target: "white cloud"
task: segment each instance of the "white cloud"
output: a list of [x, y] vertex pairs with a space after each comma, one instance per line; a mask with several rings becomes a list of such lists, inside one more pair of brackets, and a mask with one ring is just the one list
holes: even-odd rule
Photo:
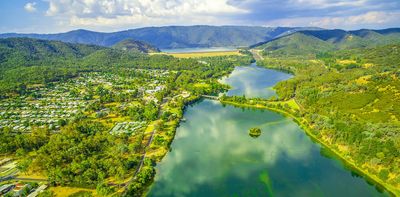
[[[365, 28], [381, 28], [398, 26], [398, 22], [400, 5], [399, 0], [389, 0], [385, 1], [377, 0], [41, 0], [48, 3], [49, 7], [45, 13], [49, 20], [54, 21], [54, 29], [67, 30], [82, 28], [100, 31], [114, 31], [145, 26], [188, 25], [206, 24], [211, 25], [256, 25], [279, 26], [318, 26], [326, 28], [342, 28], [346, 29]], [[25, 10], [35, 10], [35, 3], [27, 3]]]
[[127, 26], [162, 25], [167, 24], [214, 24], [221, 23], [226, 16], [236, 14], [245, 13], [248, 11], [230, 5], [227, 0], [139, 0], [47, 0], [49, 3], [49, 8], [46, 13], [47, 16], [58, 17], [68, 20], [70, 26], [75, 27], [113, 27], [115, 28]]
[[30, 2], [26, 4], [25, 3], [24, 9], [29, 12], [33, 12], [37, 11], [36, 7], [34, 6], [36, 6], [36, 2]]
[[395, 25], [400, 17], [400, 12], [388, 12], [376, 11], [372, 11], [364, 14], [349, 16], [327, 17], [329, 16], [321, 17], [307, 17], [287, 18], [268, 21], [263, 25], [274, 26], [309, 26], [333, 29], [339, 28], [344, 29], [374, 28], [384, 27], [393, 24]]
[[312, 7], [320, 9], [336, 7], [351, 6], [351, 7], [356, 6], [362, 6], [366, 4], [367, 2], [367, 0], [350, 0], [352, 1], [344, 0], [290, 0], [288, 4], [296, 7]]
[[400, 17], [400, 12], [388, 12], [372, 11], [364, 14], [352, 16], [338, 17], [324, 17], [310, 22], [310, 25], [315, 26], [330, 28], [335, 27], [339, 27], [337, 26], [348, 28], [363, 26], [379, 26], [379, 25], [395, 23]]

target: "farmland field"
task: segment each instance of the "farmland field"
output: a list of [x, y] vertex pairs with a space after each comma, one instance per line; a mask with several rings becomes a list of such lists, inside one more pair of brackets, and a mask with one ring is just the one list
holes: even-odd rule
[[242, 55], [238, 52], [240, 51], [210, 51], [206, 52], [191, 52], [173, 53], [168, 53], [168, 54], [173, 56], [177, 58], [190, 58], [207, 57], [224, 56], [238, 55]]

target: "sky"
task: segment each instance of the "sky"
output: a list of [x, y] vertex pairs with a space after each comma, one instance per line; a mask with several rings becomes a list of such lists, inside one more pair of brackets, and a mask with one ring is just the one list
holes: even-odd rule
[[110, 32], [149, 26], [188, 25], [241, 25], [277, 27], [275, 26], [318, 27], [332, 29], [342, 29], [351, 30], [364, 28], [379, 29], [394, 27], [400, 27], [400, 0], [0, 0], [0, 32], [37, 33], [52, 33], [63, 32], [78, 29], [83, 29], [106, 32]]

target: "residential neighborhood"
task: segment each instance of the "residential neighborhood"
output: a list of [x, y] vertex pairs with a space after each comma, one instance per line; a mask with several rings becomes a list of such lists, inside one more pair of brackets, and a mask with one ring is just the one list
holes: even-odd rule
[[[46, 85], [37, 84], [27, 87], [27, 94], [0, 100], [0, 132], [8, 132], [12, 135], [29, 134], [38, 129], [47, 131], [50, 135], [62, 132], [64, 127], [70, 123], [85, 119], [101, 123], [109, 129], [109, 134], [116, 136], [128, 136], [133, 143], [138, 156], [142, 154], [143, 149], [147, 147], [147, 153], [150, 158], [159, 158], [166, 153], [165, 145], [167, 141], [172, 139], [172, 133], [182, 115], [182, 101], [192, 95], [187, 91], [178, 89], [170, 92], [166, 83], [168, 79], [175, 76], [177, 72], [161, 70], [135, 69], [127, 68], [123, 73], [107, 72], [90, 72], [82, 73], [78, 76], [64, 81], [50, 83]], [[50, 190], [49, 184], [40, 172], [28, 172], [24, 166], [27, 160], [30, 164], [30, 157], [18, 155], [0, 157], [0, 196], [37, 196], [44, 191]], [[155, 129], [162, 129], [169, 132], [153, 133]], [[155, 141], [150, 147], [146, 145], [154, 137]], [[159, 116], [168, 123], [164, 125], [161, 120], [157, 120]], [[50, 193], [58, 192], [51, 189]]]

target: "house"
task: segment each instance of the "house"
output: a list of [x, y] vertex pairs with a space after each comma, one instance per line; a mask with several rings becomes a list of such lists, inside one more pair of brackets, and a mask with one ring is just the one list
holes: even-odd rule
[[6, 194], [7, 193], [15, 187], [15, 185], [11, 184], [7, 184], [0, 187], [0, 195]]
[[187, 98], [190, 97], [191, 94], [189, 92], [185, 91], [183, 91], [181, 95], [183, 98]]
[[150, 90], [146, 90], [146, 93], [151, 94], [162, 90], [163, 88], [164, 90], [164, 86], [160, 85], [161, 86], [156, 86], [154, 89]]
[[13, 189], [14, 195], [14, 196], [18, 196], [18, 197], [23, 195], [24, 190], [27, 188], [29, 191], [32, 188], [30, 184], [27, 184], [17, 183]]
[[39, 187], [33, 192], [26, 197], [36, 197], [37, 196], [44, 191], [47, 187], [47, 185], [42, 185]]

